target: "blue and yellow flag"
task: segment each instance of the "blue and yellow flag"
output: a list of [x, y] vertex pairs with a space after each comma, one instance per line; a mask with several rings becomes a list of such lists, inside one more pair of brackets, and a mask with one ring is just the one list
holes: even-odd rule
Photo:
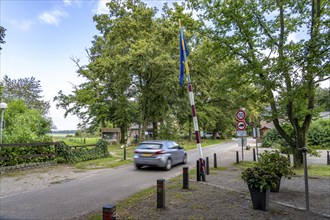
[[184, 76], [185, 66], [184, 62], [186, 62], [186, 58], [189, 54], [189, 52], [184, 36], [182, 29], [180, 31], [180, 75], [179, 77], [180, 81], [180, 85], [183, 87]]

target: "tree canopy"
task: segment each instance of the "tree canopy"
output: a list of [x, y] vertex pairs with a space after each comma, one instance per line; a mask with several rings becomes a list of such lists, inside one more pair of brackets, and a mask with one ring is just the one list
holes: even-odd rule
[[[306, 145], [306, 135], [313, 116], [315, 112], [315, 92], [320, 82], [329, 79], [330, 53], [329, 23], [330, 7], [328, 2], [320, 0], [308, 1], [285, 1], [281, 0], [273, 1], [260, 0], [256, 1], [214, 1], [216, 2], [189, 0], [190, 7], [198, 11], [201, 19], [206, 23], [211, 23], [206, 29], [207, 36], [215, 42], [223, 50], [226, 57], [233, 57], [240, 61], [240, 69], [245, 71], [244, 75], [259, 88], [262, 89], [264, 96], [258, 97], [269, 102], [271, 108], [270, 117], [279, 133], [294, 150], [295, 165], [302, 164], [302, 154], [298, 149]], [[288, 121], [294, 130], [294, 135], [290, 136], [282, 127], [280, 120]]]

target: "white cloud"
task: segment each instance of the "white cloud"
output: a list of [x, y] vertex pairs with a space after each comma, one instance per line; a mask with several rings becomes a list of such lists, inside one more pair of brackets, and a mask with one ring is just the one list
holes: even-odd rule
[[297, 35], [296, 33], [290, 33], [288, 36], [288, 42], [293, 41], [294, 42], [298, 42]]
[[14, 26], [13, 27], [19, 30], [24, 31], [29, 31], [31, 28], [33, 24], [33, 21], [29, 20], [13, 20], [9, 23], [12, 23], [10, 24]]
[[48, 11], [46, 11], [39, 15], [39, 17], [38, 17], [41, 22], [52, 25], [58, 25], [61, 19], [62, 18], [67, 16], [67, 14], [64, 10], [56, 8], [55, 9]]
[[97, 8], [93, 10], [94, 13], [99, 14], [106, 14], [110, 11], [109, 10], [106, 5], [107, 2], [110, 2], [110, 0], [99, 0], [97, 4]]
[[64, 5], [67, 6], [76, 6], [80, 7], [81, 5], [81, 0], [63, 0]]

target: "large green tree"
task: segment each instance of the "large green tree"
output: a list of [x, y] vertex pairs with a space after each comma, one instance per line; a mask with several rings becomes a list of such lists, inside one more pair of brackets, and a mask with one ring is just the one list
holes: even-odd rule
[[[315, 92], [320, 82], [329, 79], [329, 67], [330, 47], [329, 28], [330, 6], [328, 1], [316, 0], [308, 1], [284, 0], [268, 1], [264, 0], [250, 1], [205, 1], [189, 0], [190, 6], [198, 11], [204, 21], [208, 22], [208, 37], [218, 42], [219, 47], [227, 51], [226, 56], [235, 58], [241, 62], [241, 67], [257, 87], [262, 89], [264, 95], [259, 98], [268, 101], [271, 107], [270, 117], [279, 133], [293, 149], [295, 166], [300, 166], [302, 162], [302, 154], [299, 148], [306, 146], [306, 137], [308, 129], [315, 111]], [[289, 135], [283, 128], [280, 120], [288, 121], [294, 132], [293, 136]]]
[[43, 91], [39, 80], [37, 80], [33, 77], [14, 79], [12, 79], [5, 75], [2, 82], [3, 84], [3, 90], [2, 97], [3, 101], [8, 103], [14, 100], [18, 100], [19, 99], [23, 100], [26, 106], [31, 109], [35, 109], [39, 111], [44, 115], [47, 115], [48, 111], [49, 111], [50, 105], [49, 101], [43, 100], [43, 96], [41, 95], [42, 91]]

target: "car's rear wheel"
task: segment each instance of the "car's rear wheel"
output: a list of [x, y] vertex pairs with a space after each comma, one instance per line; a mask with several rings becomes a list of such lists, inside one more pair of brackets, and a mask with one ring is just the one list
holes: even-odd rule
[[164, 170], [170, 170], [172, 167], [172, 160], [171, 159], [167, 159], [166, 163], [164, 168], [166, 169]]
[[134, 166], [138, 169], [141, 169], [142, 167], [142, 165], [135, 164], [137, 165]]

